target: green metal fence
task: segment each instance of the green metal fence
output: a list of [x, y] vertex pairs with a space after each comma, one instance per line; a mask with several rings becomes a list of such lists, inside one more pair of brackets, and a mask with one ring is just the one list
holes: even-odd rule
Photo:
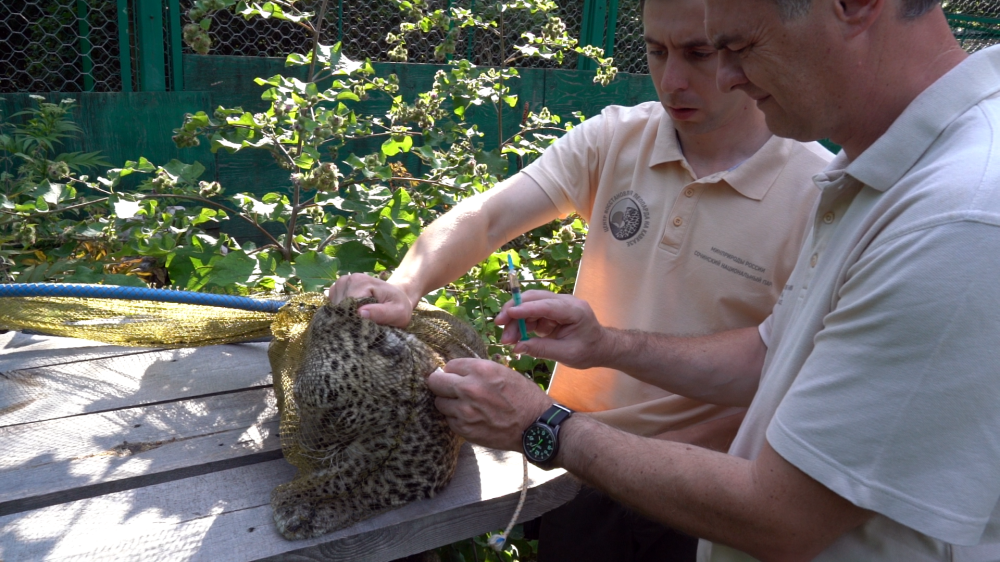
[[[0, 2], [0, 92], [90, 92], [183, 91], [183, 57], [192, 53], [181, 42], [182, 15], [190, 6], [191, 0], [24, 0]], [[602, 46], [613, 56], [621, 72], [645, 74], [647, 70], [638, 0], [561, 0], [560, 17], [583, 44]], [[342, 41], [348, 55], [386, 62], [388, 49], [383, 37], [400, 23], [395, 0], [330, 0], [324, 42]], [[217, 14], [211, 31], [216, 55], [275, 57], [306, 48], [308, 38], [291, 23]], [[955, 0], [942, 3], [955, 34], [965, 49], [972, 52], [1000, 42], [1000, 0]], [[506, 24], [503, 42], [498, 34], [470, 33], [461, 39], [465, 57], [480, 65], [494, 65], [511, 54], [513, 45], [531, 23], [516, 14]], [[409, 42], [411, 62], [433, 62], [434, 36]], [[429, 0], [432, 7], [462, 6], [474, 9], [476, 3], [497, 0]], [[571, 59], [562, 63], [564, 68], [592, 69], [591, 61]], [[553, 67], [552, 61], [531, 60], [527, 66]], [[321, 0], [305, 0], [301, 3], [307, 8]]]

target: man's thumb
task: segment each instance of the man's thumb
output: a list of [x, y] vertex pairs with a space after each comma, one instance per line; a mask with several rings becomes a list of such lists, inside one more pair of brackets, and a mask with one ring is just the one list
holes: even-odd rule
[[559, 347], [556, 342], [539, 337], [534, 337], [527, 340], [519, 341], [513, 348], [514, 353], [525, 354], [535, 358], [550, 359], [554, 359], [553, 354], [554, 350], [553, 347]]
[[359, 307], [358, 314], [363, 318], [367, 318], [380, 325], [392, 326], [400, 328], [405, 328], [409, 323], [410, 319], [408, 314], [401, 312], [394, 307], [381, 303], [373, 303]]

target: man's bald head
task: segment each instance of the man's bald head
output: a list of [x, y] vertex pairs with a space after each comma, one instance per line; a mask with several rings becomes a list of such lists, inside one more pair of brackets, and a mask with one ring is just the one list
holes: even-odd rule
[[[783, 18], [787, 20], [794, 19], [809, 12], [813, 0], [773, 0], [777, 6]], [[940, 0], [901, 0], [901, 15], [905, 18], [915, 18], [921, 16], [940, 4]], [[645, 0], [639, 0], [641, 4]]]

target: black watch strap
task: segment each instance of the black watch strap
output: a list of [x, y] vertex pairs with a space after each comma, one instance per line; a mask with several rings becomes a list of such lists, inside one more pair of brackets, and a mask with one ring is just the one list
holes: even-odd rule
[[537, 421], [551, 427], [557, 427], [572, 414], [572, 410], [559, 404], [553, 404], [539, 417]]

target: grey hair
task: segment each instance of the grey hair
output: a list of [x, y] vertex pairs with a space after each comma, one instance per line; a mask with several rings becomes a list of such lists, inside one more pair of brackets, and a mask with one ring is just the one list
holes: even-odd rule
[[[795, 19], [808, 13], [811, 6], [812, 0], [773, 0], [777, 5], [780, 14], [783, 19], [788, 20]], [[940, 4], [940, 0], [901, 0], [901, 16], [907, 19], [914, 19], [925, 14]]]

